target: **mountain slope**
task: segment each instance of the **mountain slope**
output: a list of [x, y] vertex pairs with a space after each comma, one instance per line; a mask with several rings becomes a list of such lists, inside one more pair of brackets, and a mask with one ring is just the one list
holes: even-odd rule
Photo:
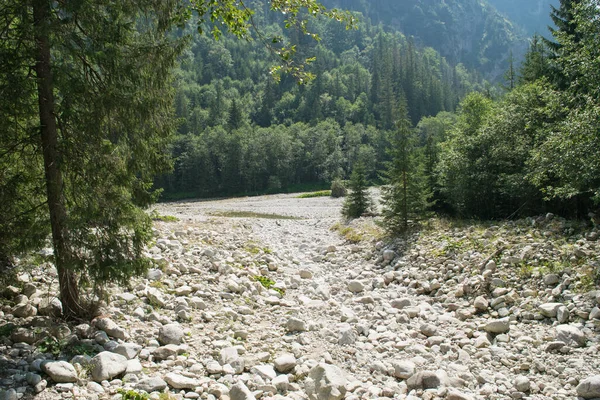
[[372, 23], [385, 25], [414, 37], [418, 41], [437, 50], [452, 63], [463, 63], [469, 68], [476, 69], [489, 78], [496, 80], [501, 77], [507, 66], [507, 60], [511, 50], [517, 55], [522, 54], [525, 48], [525, 38], [521, 29], [501, 14], [485, 0], [377, 0], [372, 1], [358, 0], [325, 0], [327, 6], [359, 11], [370, 18]]
[[551, 10], [551, 5], [559, 7], [559, 0], [488, 0], [497, 10], [524, 28], [529, 36], [538, 33], [548, 38], [549, 34], [547, 27], [553, 23], [549, 15]]

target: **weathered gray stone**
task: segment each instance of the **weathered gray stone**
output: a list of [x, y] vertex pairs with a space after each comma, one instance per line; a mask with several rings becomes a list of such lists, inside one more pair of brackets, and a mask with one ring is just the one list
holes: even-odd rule
[[119, 354], [106, 351], [104, 351], [93, 357], [90, 363], [92, 368], [91, 371], [92, 379], [97, 382], [111, 379], [125, 372], [127, 367], [127, 358]]
[[406, 383], [409, 390], [418, 389], [433, 389], [438, 388], [447, 384], [448, 379], [447, 375], [442, 371], [421, 371], [416, 373], [407, 380]]
[[531, 384], [530, 379], [524, 376], [519, 376], [515, 379], [514, 383], [515, 389], [520, 392], [529, 392], [531, 387]]
[[553, 318], [557, 316], [558, 308], [562, 306], [562, 303], [544, 303], [539, 306], [540, 313], [544, 316], [549, 318]]
[[279, 356], [274, 360], [274, 366], [277, 371], [281, 373], [287, 373], [293, 370], [297, 366], [297, 361], [294, 355], [290, 354], [283, 354]]
[[305, 388], [310, 400], [339, 400], [345, 397], [347, 380], [342, 370], [336, 366], [328, 364], [321, 363], [310, 370], [309, 377], [305, 383]]
[[577, 395], [585, 399], [589, 399], [600, 398], [600, 375], [596, 375], [589, 377], [580, 382], [576, 389]]
[[415, 365], [413, 362], [405, 360], [397, 360], [392, 362], [392, 366], [394, 369], [394, 377], [401, 379], [407, 379], [414, 375], [415, 371]]
[[177, 345], [181, 343], [184, 336], [183, 330], [179, 324], [168, 324], [162, 326], [159, 330], [158, 340], [162, 345], [166, 345], [171, 344]]
[[348, 290], [353, 293], [359, 293], [363, 291], [364, 291], [364, 286], [362, 282], [357, 280], [353, 280], [348, 283]]
[[42, 363], [42, 369], [54, 382], [59, 383], [77, 382], [78, 378], [77, 373], [73, 365], [65, 361], [56, 361], [54, 362], [50, 362]]
[[32, 305], [28, 303], [24, 304], [18, 305], [12, 310], [12, 314], [16, 317], [20, 318], [24, 318], [31, 317], [37, 315], [37, 309]]
[[130, 360], [135, 358], [140, 352], [142, 350], [142, 346], [139, 345], [134, 343], [121, 343], [116, 346], [113, 351], [114, 352], [121, 355], [125, 356], [126, 358]]
[[510, 330], [510, 322], [508, 318], [504, 318], [500, 319], [491, 320], [485, 325], [484, 330], [487, 332], [495, 334], [506, 333]]
[[173, 344], [169, 344], [169, 345], [159, 347], [155, 349], [152, 353], [155, 359], [160, 360], [164, 360], [168, 358], [169, 357], [174, 356], [178, 354], [180, 350], [179, 346]]
[[196, 378], [191, 378], [175, 373], [169, 373], [164, 376], [164, 381], [168, 382], [168, 385], [176, 389], [194, 389], [201, 384], [199, 382]]
[[287, 320], [285, 326], [287, 331], [290, 332], [301, 332], [306, 331], [306, 325], [304, 321], [297, 318], [292, 317]]
[[585, 347], [587, 340], [584, 334], [580, 329], [573, 325], [558, 325], [556, 328], [556, 340], [564, 343], [570, 346], [575, 347]]
[[125, 340], [128, 338], [126, 331], [109, 318], [103, 317], [95, 320], [95, 324], [96, 328], [105, 332], [110, 336], [118, 339]]
[[230, 388], [229, 394], [230, 400], [256, 400], [256, 398], [243, 382], [238, 382]]
[[473, 305], [477, 311], [482, 312], [487, 310], [489, 306], [489, 304], [486, 298], [482, 296], [478, 296], [474, 301]]

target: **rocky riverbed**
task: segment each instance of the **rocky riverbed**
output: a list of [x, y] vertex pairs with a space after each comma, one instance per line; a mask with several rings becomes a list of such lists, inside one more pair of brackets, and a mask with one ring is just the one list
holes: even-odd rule
[[593, 281], [600, 266], [599, 230], [549, 215], [522, 220], [490, 224], [459, 224], [442, 220], [430, 220], [421, 231], [404, 239], [386, 240], [376, 218], [363, 218], [346, 225], [338, 218], [342, 201], [329, 198], [300, 199], [291, 194], [252, 198], [158, 205], [157, 213], [177, 217], [177, 221], [155, 223], [156, 242], [147, 250], [156, 263], [146, 276], [131, 281], [128, 286], [110, 287], [100, 315], [91, 322], [74, 325], [58, 323], [51, 316], [61, 309], [56, 296], [56, 275], [48, 262], [20, 274], [18, 283], [0, 290], [0, 399], [139, 399], [134, 395], [147, 393], [150, 399], [332, 399], [549, 399], [600, 398], [600, 292]]

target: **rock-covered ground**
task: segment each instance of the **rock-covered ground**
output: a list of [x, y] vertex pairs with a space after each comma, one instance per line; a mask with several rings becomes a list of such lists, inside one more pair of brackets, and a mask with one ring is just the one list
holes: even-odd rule
[[[411, 399], [549, 399], [600, 398], [600, 293], [594, 284], [594, 272], [600, 268], [599, 230], [550, 216], [494, 224], [458, 224], [438, 219], [407, 239], [385, 240], [374, 218], [359, 219], [347, 226], [339, 221], [340, 200], [325, 198], [300, 199], [290, 194], [242, 199], [164, 204], [157, 207], [158, 214], [178, 217], [178, 222], [155, 222], [156, 241], [147, 251], [157, 265], [144, 277], [130, 281], [129, 287], [110, 287], [102, 313], [90, 323], [69, 326], [49, 317], [61, 307], [55, 298], [56, 278], [52, 266], [46, 263], [20, 275], [18, 284], [0, 289], [0, 399], [139, 399], [136, 394], [148, 393], [151, 399]], [[295, 218], [264, 218], [252, 213], [277, 214]]]

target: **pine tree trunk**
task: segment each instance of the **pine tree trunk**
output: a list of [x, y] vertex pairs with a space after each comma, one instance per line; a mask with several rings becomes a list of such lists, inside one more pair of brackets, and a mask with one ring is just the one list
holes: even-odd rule
[[63, 180], [59, 164], [58, 149], [58, 137], [57, 126], [54, 111], [54, 102], [48, 27], [51, 12], [49, 0], [32, 0], [36, 47], [36, 61], [35, 70], [37, 79], [40, 126], [40, 132], [43, 155], [48, 204], [51, 226], [55, 265], [58, 273], [60, 292], [60, 297], [63, 307], [63, 314], [67, 317], [73, 317], [81, 314], [82, 308], [80, 304], [78, 286], [74, 272], [68, 268], [71, 259], [70, 252], [66, 237], [66, 222], [67, 216], [63, 193]]

